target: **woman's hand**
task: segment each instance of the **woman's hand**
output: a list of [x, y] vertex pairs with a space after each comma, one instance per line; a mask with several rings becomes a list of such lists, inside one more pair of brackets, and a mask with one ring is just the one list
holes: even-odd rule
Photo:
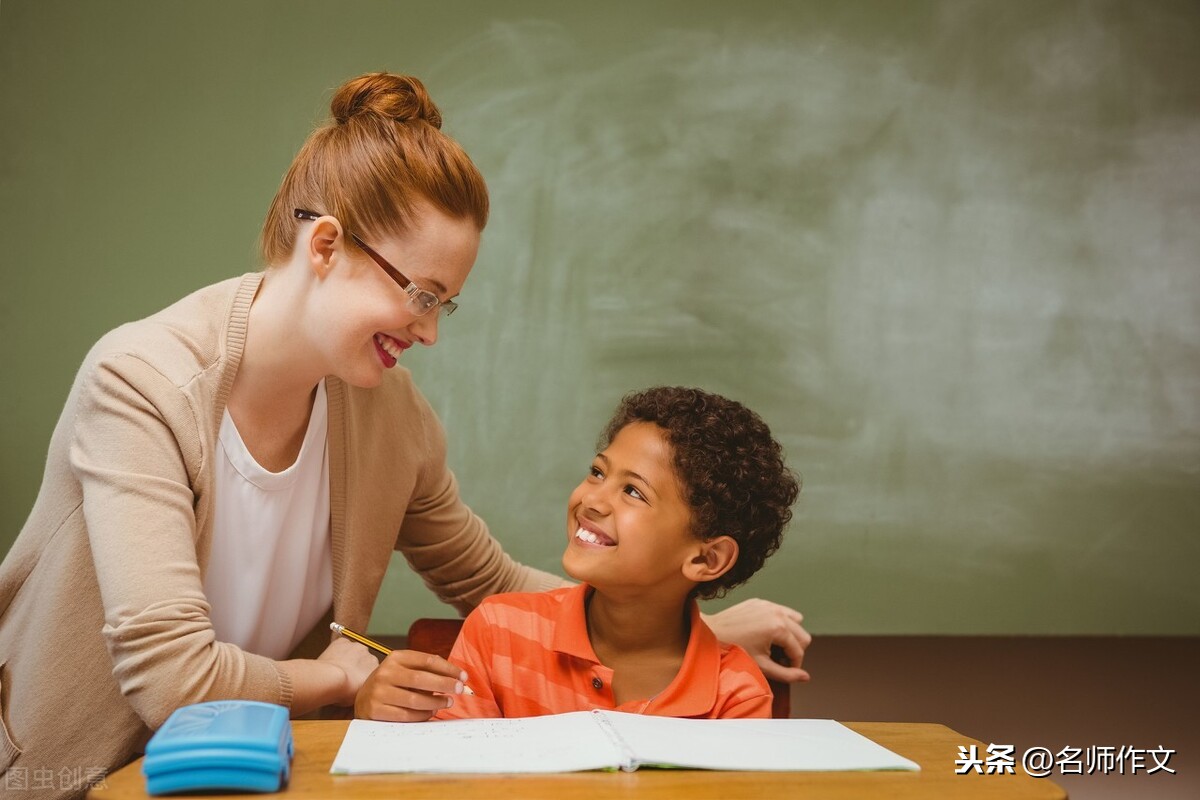
[[426, 720], [439, 710], [452, 705], [454, 695], [462, 694], [466, 673], [441, 657], [411, 650], [396, 650], [384, 659], [362, 685], [354, 704], [356, 717], [386, 721], [409, 722]]
[[322, 653], [316, 660], [337, 666], [344, 674], [344, 682], [336, 702], [337, 705], [348, 706], [353, 705], [358, 691], [379, 665], [377, 658], [365, 646], [338, 636]]
[[350, 706], [354, 704], [357, 692], [378, 665], [377, 659], [363, 645], [338, 637], [315, 659], [295, 659], [277, 662], [281, 671], [289, 677], [293, 692], [291, 710], [293, 716], [300, 716], [322, 707], [331, 705]]
[[[813, 637], [802, 627], [803, 615], [799, 612], [771, 601], [755, 598], [746, 600], [717, 613], [703, 616], [719, 640], [739, 645], [753, 657], [767, 678], [788, 683], [809, 680], [811, 675], [800, 666]], [[791, 665], [782, 664], [771, 658], [772, 646], [780, 648]]]

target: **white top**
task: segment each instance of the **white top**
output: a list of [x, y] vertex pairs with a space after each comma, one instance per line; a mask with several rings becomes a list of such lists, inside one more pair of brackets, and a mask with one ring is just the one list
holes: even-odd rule
[[278, 660], [285, 659], [330, 607], [332, 600], [332, 567], [327, 434], [328, 424], [325, 380], [320, 381], [305, 436], [297, 461], [282, 472], [272, 473], [260, 466], [247, 450], [227, 409], [223, 414], [216, 457], [213, 536], [209, 566], [204, 579], [204, 590], [211, 607], [210, 617], [218, 640], [234, 644], [246, 651]]

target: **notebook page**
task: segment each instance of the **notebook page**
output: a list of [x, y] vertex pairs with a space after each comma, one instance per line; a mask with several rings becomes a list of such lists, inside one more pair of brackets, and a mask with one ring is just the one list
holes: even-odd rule
[[832, 720], [800, 719], [770, 719], [698, 720], [643, 716], [618, 712], [597, 712], [607, 717], [641, 765], [661, 765], [728, 770], [801, 771], [884, 770], [920, 770], [919, 766]]
[[413, 723], [394, 723], [360, 720], [352, 720], [330, 771], [335, 774], [355, 774], [409, 772], [447, 773], [543, 773], [587, 770], [620, 766], [621, 757], [611, 741], [589, 712], [574, 712], [567, 714], [532, 718], [459, 720]]

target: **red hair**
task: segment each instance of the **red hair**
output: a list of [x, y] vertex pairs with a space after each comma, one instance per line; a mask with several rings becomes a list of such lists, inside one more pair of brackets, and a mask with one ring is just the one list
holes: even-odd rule
[[359, 76], [342, 85], [332, 97], [330, 122], [312, 133], [296, 156], [272, 202], [261, 234], [261, 255], [267, 265], [282, 263], [290, 257], [298, 227], [292, 209], [300, 208], [335, 216], [348, 231], [372, 239], [402, 235], [412, 226], [415, 210], [423, 201], [456, 219], [470, 219], [482, 232], [489, 214], [488, 192], [483, 177], [459, 144], [441, 131], [441, 113], [418, 78], [381, 72]]

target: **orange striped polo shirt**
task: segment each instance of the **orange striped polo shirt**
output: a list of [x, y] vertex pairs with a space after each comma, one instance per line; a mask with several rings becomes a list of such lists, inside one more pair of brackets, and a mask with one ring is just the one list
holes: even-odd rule
[[448, 659], [465, 670], [474, 696], [458, 695], [453, 706], [438, 712], [434, 719], [536, 716], [584, 710], [605, 709], [674, 717], [707, 718], [770, 717], [772, 696], [768, 683], [750, 656], [738, 646], [720, 643], [701, 618], [695, 600], [690, 603], [690, 636], [680, 670], [670, 684], [656, 696], [616, 705], [612, 689], [613, 671], [598, 661], [587, 634], [585, 602], [590, 587], [583, 584], [544, 592], [499, 594], [486, 598], [467, 618]]

